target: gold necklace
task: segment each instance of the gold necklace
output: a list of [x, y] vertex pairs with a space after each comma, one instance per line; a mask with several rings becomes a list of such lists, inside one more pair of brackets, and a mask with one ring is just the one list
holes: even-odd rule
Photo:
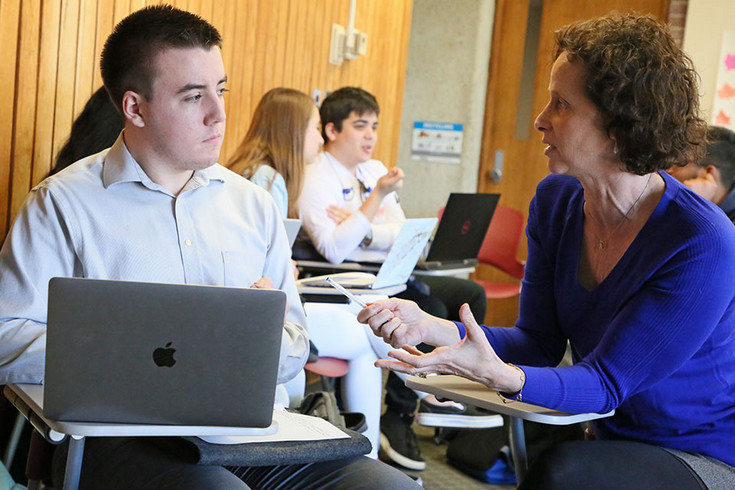
[[603, 250], [607, 248], [609, 238], [621, 227], [624, 222], [628, 220], [629, 215], [636, 206], [643, 196], [648, 187], [653, 174], [651, 173], [643, 189], [637, 198], [628, 210], [622, 217], [620, 221], [612, 231], [603, 239], [598, 238], [597, 249]]

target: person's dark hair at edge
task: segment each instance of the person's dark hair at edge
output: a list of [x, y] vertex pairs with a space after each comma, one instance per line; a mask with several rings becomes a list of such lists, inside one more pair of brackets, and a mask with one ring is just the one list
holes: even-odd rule
[[719, 170], [721, 183], [730, 189], [735, 185], [735, 133], [727, 128], [715, 126], [710, 126], [707, 133], [708, 144], [705, 157], [703, 161], [698, 164], [701, 166], [713, 165]]
[[106, 90], [102, 86], [90, 97], [82, 111], [72, 124], [71, 132], [69, 138], [59, 152], [54, 166], [49, 175], [53, 175], [57, 173], [78, 160], [96, 153], [111, 146], [115, 141], [124, 127], [124, 120], [112, 102]]
[[604, 126], [610, 136], [615, 138], [618, 153], [627, 170], [640, 175], [677, 165], [700, 161], [704, 154], [706, 124], [699, 116], [699, 78], [690, 59], [676, 44], [667, 27], [651, 15], [639, 16], [615, 13], [609, 16], [573, 23], [557, 31], [554, 60], [563, 52], [567, 53], [570, 61], [581, 63], [585, 68], [587, 93], [600, 112]]
[[198, 48], [209, 49], [215, 46], [222, 48], [222, 39], [217, 29], [199, 16], [168, 5], [148, 6], [137, 11], [121, 21], [115, 28], [105, 43], [101, 57], [101, 73], [104, 84], [115, 106], [120, 110], [124, 93], [129, 90], [139, 93], [149, 100], [153, 97], [152, 88], [155, 77], [154, 69], [156, 55], [163, 50], [170, 48]]
[[331, 93], [324, 99], [320, 108], [320, 117], [322, 125], [322, 135], [325, 141], [328, 141], [324, 128], [329, 122], [333, 123], [335, 128], [338, 132], [342, 130], [342, 124], [344, 120], [348, 118], [353, 111], [360, 115], [372, 112], [379, 116], [379, 106], [377, 100], [373, 95], [361, 88], [355, 87], [343, 87]]

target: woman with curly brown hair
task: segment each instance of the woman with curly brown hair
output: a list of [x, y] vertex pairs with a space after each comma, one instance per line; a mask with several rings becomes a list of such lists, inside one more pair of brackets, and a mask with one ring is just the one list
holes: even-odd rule
[[[722, 212], [665, 173], [666, 168], [701, 158], [706, 127], [698, 113], [698, 78], [689, 59], [675, 44], [666, 27], [650, 16], [612, 14], [559, 29], [549, 89], [551, 99], [534, 124], [542, 132], [551, 174], [540, 183], [529, 210], [527, 266], [521, 295], [520, 314], [514, 329], [479, 327], [466, 304], [461, 312], [463, 323], [452, 323], [429, 316], [407, 301], [389, 300], [370, 305], [357, 317], [399, 350], [390, 353], [396, 360], [378, 360], [380, 366], [411, 374], [451, 373], [484, 383], [510, 401], [518, 400], [572, 413], [616, 411], [614, 416], [594, 422], [590, 431], [592, 441], [564, 442], [544, 452], [532, 465], [520, 488], [678, 488], [735, 488], [735, 264], [735, 229]], [[558, 367], [568, 341], [572, 347], [574, 366]], [[421, 342], [442, 346], [425, 355], [410, 347]]]

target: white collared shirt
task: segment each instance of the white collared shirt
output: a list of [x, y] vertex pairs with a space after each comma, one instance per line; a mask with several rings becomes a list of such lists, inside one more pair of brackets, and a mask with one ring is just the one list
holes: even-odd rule
[[281, 348], [279, 383], [288, 380], [301, 370], [308, 354], [308, 339], [304, 315], [295, 285], [289, 245], [279, 212], [268, 193], [250, 182], [217, 164], [196, 172], [177, 197], [152, 181], [132, 157], [120, 136], [111, 148], [81, 160], [32, 189], [21, 209], [0, 252], [0, 383], [39, 383], [43, 379], [48, 281], [54, 276], [247, 287], [263, 276], [271, 278], [275, 287], [287, 292], [289, 307]]
[[[318, 252], [332, 263], [339, 263], [345, 260], [382, 262], [393, 243], [406, 219], [395, 192], [385, 197], [372, 223], [359, 210], [368, 194], [374, 189], [378, 180], [389, 171], [379, 160], [369, 160], [358, 165], [354, 176], [328, 152], [324, 151], [311, 164], [307, 165], [304, 186], [299, 202], [299, 214], [305, 228]], [[338, 225], [326, 214], [328, 205], [336, 205], [347, 209], [352, 212], [351, 216]], [[372, 241], [367, 248], [360, 248], [361, 241], [372, 230]], [[365, 190], [364, 194], [358, 179], [363, 182]]]

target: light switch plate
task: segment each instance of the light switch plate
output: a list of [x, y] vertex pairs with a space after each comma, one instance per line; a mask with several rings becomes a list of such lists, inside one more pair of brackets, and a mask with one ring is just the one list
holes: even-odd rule
[[340, 66], [344, 60], [345, 28], [338, 24], [333, 24], [330, 44], [329, 59], [329, 63], [333, 65]]
[[366, 33], [358, 32], [355, 35], [355, 50], [356, 54], [362, 56], [366, 55], [368, 39], [368, 35]]

